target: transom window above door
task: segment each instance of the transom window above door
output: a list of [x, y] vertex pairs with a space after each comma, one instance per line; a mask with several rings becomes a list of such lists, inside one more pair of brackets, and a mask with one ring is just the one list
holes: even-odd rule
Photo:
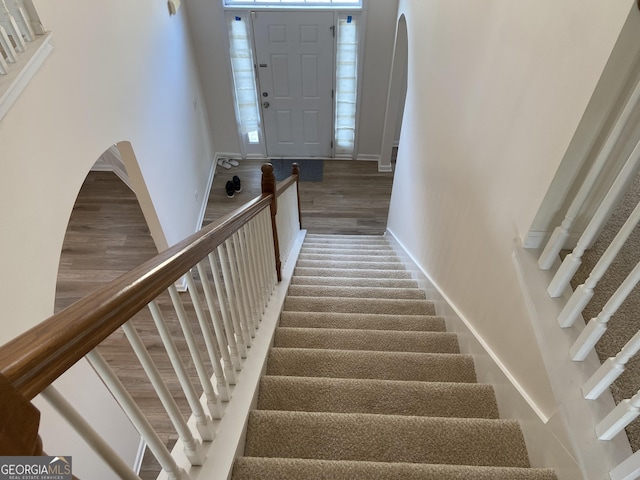
[[333, 9], [339, 8], [362, 9], [363, 0], [223, 0], [224, 7], [250, 7], [254, 9], [259, 8], [281, 8], [285, 7], [308, 8], [317, 8], [321, 7]]

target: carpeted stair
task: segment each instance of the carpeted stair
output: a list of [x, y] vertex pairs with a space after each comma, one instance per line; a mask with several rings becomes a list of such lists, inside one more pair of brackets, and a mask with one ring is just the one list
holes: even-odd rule
[[433, 480], [555, 480], [553, 470], [530, 468], [523, 436], [516, 420], [500, 420], [492, 386], [477, 383], [472, 358], [460, 353], [456, 336], [445, 331], [444, 319], [435, 316], [434, 306], [383, 237], [310, 235], [305, 239], [268, 359], [266, 375], [261, 379], [257, 410], [250, 412], [244, 455], [236, 460], [232, 480], [258, 479], [263, 480], [329, 479], [334, 480], [422, 479]]

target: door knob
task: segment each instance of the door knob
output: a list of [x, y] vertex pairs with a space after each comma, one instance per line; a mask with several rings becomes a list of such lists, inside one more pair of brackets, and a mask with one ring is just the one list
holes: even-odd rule
[[268, 108], [269, 108], [270, 104], [270, 103], [266, 101], [262, 103], [262, 105], [265, 109]]

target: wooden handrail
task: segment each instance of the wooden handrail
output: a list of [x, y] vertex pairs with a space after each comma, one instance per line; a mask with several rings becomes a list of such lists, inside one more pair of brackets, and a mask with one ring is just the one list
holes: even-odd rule
[[0, 373], [27, 399], [32, 399], [63, 373], [175, 282], [246, 223], [266, 208], [275, 204], [275, 194], [263, 194], [231, 213], [221, 218], [117, 279], [56, 314], [0, 347]]

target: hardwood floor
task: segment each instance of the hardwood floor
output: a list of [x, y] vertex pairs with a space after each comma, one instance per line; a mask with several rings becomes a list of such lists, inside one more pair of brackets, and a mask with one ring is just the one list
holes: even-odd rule
[[[56, 296], [56, 312], [155, 255], [156, 250], [135, 195], [113, 173], [91, 172], [82, 187], [71, 216], [61, 255]], [[379, 174], [375, 162], [339, 161], [325, 161], [323, 182], [300, 182], [300, 190], [303, 227], [312, 233], [381, 234], [385, 231], [393, 174]], [[164, 442], [170, 446], [175, 442], [176, 436], [159, 400], [149, 384], [123, 332], [120, 328], [99, 346], [100, 351], [146, 414]], [[228, 170], [218, 167], [211, 190], [203, 223], [207, 224], [228, 213], [260, 194], [261, 166], [264, 161], [242, 160], [239, 166]], [[190, 413], [187, 402], [176, 380], [170, 363], [148, 310], [143, 310], [132, 319], [186, 420]], [[168, 294], [158, 299], [180, 352], [187, 352], [186, 342], [169, 305]], [[143, 480], [156, 478], [160, 466], [147, 454], [141, 473]], [[224, 185], [234, 174], [241, 178], [243, 189], [230, 200], [226, 195]], [[187, 360], [187, 368], [198, 394], [202, 393], [193, 364]], [[188, 311], [196, 332], [200, 331], [192, 311]], [[200, 337], [196, 340], [204, 352], [204, 340]], [[209, 362], [206, 367], [212, 372]]]
[[[386, 224], [393, 177], [393, 173], [379, 173], [375, 162], [335, 160], [325, 160], [323, 178], [322, 182], [300, 182], [300, 191], [302, 218], [302, 227], [310, 233], [355, 234], [383, 234], [386, 228]], [[205, 217], [206, 224], [238, 207], [249, 200], [260, 194], [260, 167], [264, 162], [260, 160], [242, 160], [239, 166], [228, 170], [218, 167], [214, 179]], [[227, 198], [224, 188], [226, 181], [231, 179], [234, 174], [242, 180], [243, 191], [231, 199]]]

